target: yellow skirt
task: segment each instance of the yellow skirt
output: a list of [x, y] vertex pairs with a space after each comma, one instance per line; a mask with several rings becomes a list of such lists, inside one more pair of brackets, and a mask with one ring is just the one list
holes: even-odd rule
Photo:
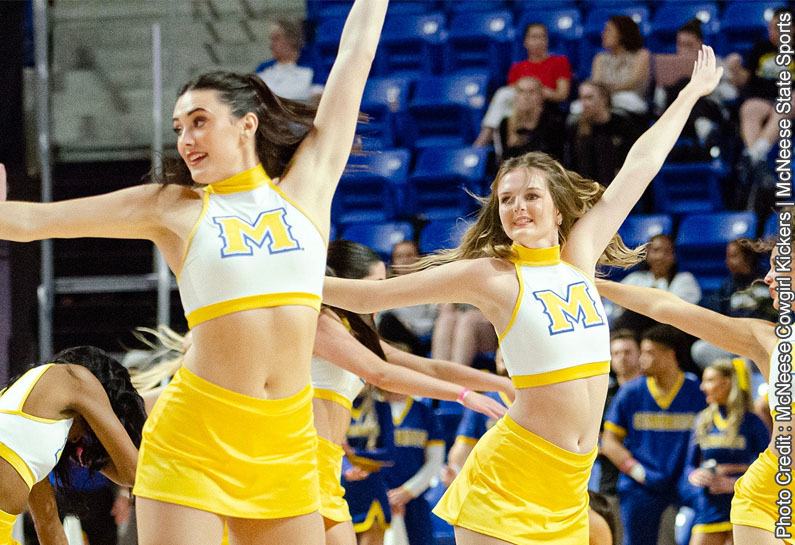
[[433, 511], [438, 516], [451, 524], [519, 545], [532, 545], [554, 543], [558, 545], [587, 545], [589, 537], [587, 484], [597, 452], [595, 447], [589, 454], [576, 454], [561, 448], [530, 432], [505, 415], [478, 442], [458, 475]]
[[337, 522], [351, 521], [351, 515], [346, 500], [344, 499], [345, 491], [341, 484], [341, 471], [344, 452], [342, 448], [334, 443], [322, 437], [318, 437], [318, 448], [317, 453], [320, 491], [321, 498], [320, 513], [324, 518]]
[[318, 511], [320, 505], [316, 451], [317, 436], [313, 423], [311, 385], [287, 399], [263, 400], [230, 391], [204, 380], [182, 367], [161, 395], [144, 427], [133, 494], [146, 498], [183, 505], [229, 517], [263, 519], [291, 517]]
[[0, 510], [0, 545], [20, 545], [16, 540], [12, 539], [12, 532], [17, 516], [18, 515], [13, 515]]
[[[779, 498], [779, 491], [786, 487], [791, 496], [790, 505], [792, 510], [789, 514], [791, 521], [795, 514], [795, 483], [791, 483], [783, 487], [775, 483], [775, 476], [778, 470], [778, 457], [768, 448], [760, 454], [758, 458], [735, 484], [734, 496], [732, 500], [730, 518], [732, 524], [742, 525], [759, 528], [775, 534], [776, 522], [779, 518], [779, 508], [776, 503]], [[786, 526], [786, 532], [795, 537], [795, 528], [791, 523]], [[783, 538], [786, 543], [795, 543], [795, 538]]]

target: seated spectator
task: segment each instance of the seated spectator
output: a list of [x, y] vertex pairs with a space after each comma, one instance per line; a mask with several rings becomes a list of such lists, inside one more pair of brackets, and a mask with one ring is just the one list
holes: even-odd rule
[[542, 151], [552, 156], [559, 161], [563, 159], [564, 140], [563, 135], [563, 121], [558, 114], [545, 105], [542, 93], [543, 86], [540, 80], [534, 77], [523, 77], [514, 84], [515, 91], [514, 110], [512, 115], [500, 121], [499, 130], [495, 136], [494, 146], [498, 165], [507, 159], [532, 151]]
[[300, 23], [286, 19], [280, 19], [270, 28], [270, 49], [273, 60], [258, 65], [256, 72], [274, 93], [283, 98], [301, 101], [309, 101], [313, 99], [313, 95], [319, 95], [323, 88], [313, 87], [314, 70], [310, 67], [297, 65], [303, 43], [302, 31]]
[[[439, 312], [438, 305], [430, 304], [425, 304], [393, 309], [380, 313], [376, 319], [378, 331], [382, 338], [388, 341], [404, 345], [408, 351], [420, 356], [427, 356], [431, 348], [431, 338], [435, 321]], [[393, 248], [390, 270], [390, 277], [410, 273], [410, 267], [419, 259], [419, 250], [415, 242], [406, 240], [395, 244]]]
[[[691, 273], [678, 270], [673, 241], [669, 235], [660, 234], [651, 238], [646, 249], [646, 257], [641, 270], [630, 273], [621, 282], [625, 284], [646, 287], [652, 287], [673, 293], [688, 302], [696, 304], [701, 300], [701, 290], [695, 278]], [[627, 328], [637, 332], [656, 324], [652, 319], [611, 304], [607, 310], [612, 329]]]
[[795, 69], [792, 64], [788, 66], [779, 66], [776, 61], [781, 34], [778, 25], [781, 14], [785, 12], [787, 8], [778, 8], [768, 25], [769, 38], [756, 43], [742, 62], [738, 54], [729, 55], [727, 65], [733, 76], [733, 80], [741, 89], [742, 104], [740, 108], [740, 128], [742, 139], [746, 147], [745, 152], [752, 162], [764, 162], [769, 151], [777, 140], [780, 120], [786, 116], [776, 113], [774, 105], [778, 95], [777, 82], [781, 71], [788, 70], [795, 75]]
[[[756, 279], [764, 276], [764, 271], [760, 265], [757, 253], [749, 246], [736, 239], [726, 246], [726, 265], [730, 274], [723, 283], [717, 293], [704, 302], [704, 306], [726, 316], [741, 318], [754, 318], [777, 322], [777, 312], [773, 307], [773, 303], [767, 286], [763, 284], [753, 284]], [[702, 340], [697, 340], [690, 349], [694, 361], [703, 370], [719, 358], [730, 358], [734, 355]]]
[[622, 165], [633, 143], [643, 131], [643, 127], [634, 119], [623, 112], [612, 110], [611, 96], [608, 88], [602, 84], [589, 80], [579, 86], [579, 100], [581, 104], [581, 115], [573, 120], [574, 124], [570, 126], [567, 141], [566, 163], [568, 167], [586, 177], [594, 180], [606, 187], [612, 182]]
[[[723, 544], [731, 541], [730, 511], [735, 482], [767, 446], [770, 440], [770, 435], [763, 422], [753, 413], [750, 393], [740, 386], [737, 372], [731, 360], [725, 359], [717, 361], [705, 369], [701, 389], [705, 394], [708, 407], [697, 415], [690, 441], [685, 472], [689, 481], [696, 489], [693, 505], [695, 516], [690, 545], [702, 545]], [[747, 374], [744, 386], [749, 387]], [[743, 367], [740, 372], [747, 373]]]
[[602, 35], [602, 46], [608, 51], [595, 55], [592, 66], [591, 80], [604, 84], [611, 92], [613, 106], [633, 113], [644, 114], [648, 109], [646, 100], [650, 79], [650, 52], [643, 47], [643, 39], [638, 26], [628, 15], [614, 15], [606, 22]]
[[487, 146], [491, 144], [493, 136], [502, 119], [511, 115], [513, 108], [515, 85], [520, 79], [527, 77], [537, 78], [543, 85], [541, 90], [544, 100], [553, 103], [561, 103], [568, 99], [572, 74], [568, 59], [561, 55], [550, 55], [548, 51], [548, 31], [546, 26], [540, 23], [532, 23], [526, 26], [524, 43], [528, 56], [527, 60], [514, 63], [509, 71], [507, 85], [497, 90], [483, 119], [481, 132], [473, 145], [478, 146]]

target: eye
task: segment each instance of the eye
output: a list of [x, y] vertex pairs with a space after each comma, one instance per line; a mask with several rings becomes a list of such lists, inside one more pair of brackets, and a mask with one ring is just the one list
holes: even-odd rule
[[204, 125], [206, 121], [206, 120], [203, 116], [198, 116], [194, 118], [193, 123], [194, 127], [200, 127]]
[[177, 126], [174, 126], [173, 129], [172, 129], [175, 134], [179, 135], [181, 131], [181, 127]]

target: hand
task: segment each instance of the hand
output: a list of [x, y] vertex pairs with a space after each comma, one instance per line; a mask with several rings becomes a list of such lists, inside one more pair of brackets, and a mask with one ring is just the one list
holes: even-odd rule
[[370, 472], [361, 468], [362, 467], [354, 466], [345, 472], [344, 476], [347, 481], [358, 481], [363, 480], [369, 476]]
[[709, 487], [713, 482], [715, 475], [711, 471], [701, 468], [697, 468], [688, 475], [688, 481], [693, 485], [699, 487]]
[[440, 479], [446, 488], [450, 486], [450, 485], [457, 476], [457, 471], [449, 465], [445, 464], [443, 467], [440, 474]]
[[475, 392], [470, 391], [465, 394], [462, 402], [465, 407], [485, 415], [496, 420], [502, 417], [508, 410], [500, 403], [486, 396]]
[[121, 495], [118, 496], [113, 504], [110, 514], [114, 517], [114, 521], [117, 526], [129, 520], [131, 511], [131, 498]]
[[397, 487], [399, 488], [392, 489], [387, 492], [389, 502], [393, 512], [400, 514], [405, 511], [405, 504], [414, 499], [414, 497], [409, 490], [403, 487]]
[[712, 494], [725, 494], [733, 492], [735, 483], [737, 478], [724, 475], [717, 474], [713, 476], [712, 481], [709, 486], [709, 492]]
[[698, 54], [698, 58], [695, 62], [691, 79], [686, 88], [689, 88], [700, 96], [705, 96], [711, 93], [717, 86], [723, 74], [723, 68], [717, 66], [715, 55], [711, 47], [704, 45]]
[[0, 163], [0, 202], [6, 201], [7, 196], [7, 179], [6, 170], [4, 164]]
[[732, 475], [736, 476], [745, 473], [749, 466], [746, 464], [730, 464], [717, 464], [715, 468], [716, 474], [721, 475]]

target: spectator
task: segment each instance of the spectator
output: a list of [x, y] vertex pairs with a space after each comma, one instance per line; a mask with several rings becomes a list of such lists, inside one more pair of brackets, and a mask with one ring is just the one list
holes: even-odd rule
[[433, 409], [402, 394], [386, 393], [386, 398], [389, 402], [394, 426], [395, 465], [385, 469], [385, 479], [388, 489], [388, 495], [393, 517], [399, 516], [404, 518], [408, 540], [411, 545], [433, 545], [431, 517], [431, 507], [422, 495], [429, 487], [432, 479], [439, 475], [444, 460], [445, 448], [442, 432]]
[[641, 342], [640, 368], [645, 375], [621, 386], [607, 413], [601, 451], [621, 470], [618, 485], [618, 491], [625, 545], [655, 542], [663, 511], [670, 505], [678, 504], [685, 494], [680, 483], [685, 463], [689, 438], [695, 415], [706, 406], [704, 395], [699, 389], [697, 378], [682, 372], [677, 359], [681, 341], [678, 330], [666, 325], [658, 325], [644, 332]]
[[532, 23], [526, 26], [524, 44], [529, 58], [512, 65], [509, 71], [507, 85], [497, 90], [483, 119], [481, 132], [474, 144], [476, 146], [487, 146], [491, 144], [494, 134], [502, 119], [511, 115], [514, 99], [514, 84], [524, 77], [534, 77], [541, 81], [543, 100], [555, 103], [565, 102], [569, 97], [572, 74], [568, 59], [561, 55], [550, 55], [548, 49], [548, 28], [542, 23]]
[[757, 42], [742, 62], [738, 54], [729, 55], [727, 65], [732, 74], [734, 82], [740, 87], [743, 100], [740, 110], [740, 128], [742, 139], [746, 147], [745, 152], [752, 162], [763, 162], [777, 139], [780, 120], [786, 116], [776, 113], [774, 106], [778, 94], [777, 83], [780, 71], [789, 70], [791, 74], [795, 74], [795, 67], [791, 64], [787, 66], [779, 66], [776, 61], [780, 39], [780, 31], [778, 25], [781, 15], [786, 12], [787, 8], [778, 8], [768, 25], [768, 39]]
[[302, 29], [300, 23], [286, 19], [279, 19], [270, 29], [270, 50], [273, 60], [258, 65], [256, 72], [274, 93], [280, 97], [307, 102], [319, 95], [323, 88], [313, 87], [314, 70], [310, 67], [297, 65], [303, 44]]
[[[695, 278], [691, 273], [679, 271], [676, 261], [673, 242], [669, 235], [659, 234], [651, 238], [647, 246], [646, 258], [642, 266], [643, 270], [632, 272], [623, 279], [621, 283], [637, 286], [658, 288], [675, 294], [686, 301], [696, 304], [701, 300], [701, 290]], [[632, 311], [627, 311], [616, 305], [611, 305], [608, 313], [612, 328], [628, 328], [637, 332], [646, 329], [656, 322]]]
[[[726, 265], [729, 271], [729, 276], [723, 283], [717, 293], [702, 305], [726, 316], [741, 318], [755, 318], [776, 322], [777, 317], [768, 288], [762, 284], [754, 284], [754, 280], [765, 275], [759, 263], [758, 254], [748, 245], [744, 244], [739, 240], [734, 240], [726, 246]], [[709, 366], [718, 358], [730, 358], [734, 355], [702, 340], [696, 340], [691, 349], [692, 359], [703, 369]]]
[[[407, 351], [420, 356], [427, 356], [431, 347], [431, 338], [435, 321], [438, 315], [438, 305], [428, 304], [393, 309], [380, 313], [377, 318], [378, 332], [383, 339], [406, 346]], [[390, 276], [397, 276], [411, 272], [410, 266], [414, 264], [419, 258], [419, 249], [414, 241], [405, 240], [395, 244], [392, 250], [392, 256], [390, 270]]]
[[628, 15], [614, 15], [606, 22], [602, 35], [602, 46], [608, 51], [595, 55], [592, 66], [591, 79], [605, 85], [611, 92], [613, 105], [632, 113], [643, 114], [648, 110], [646, 100], [650, 79], [650, 53], [644, 46], [643, 39], [638, 26]]
[[567, 165], [583, 176], [594, 180], [606, 187], [612, 182], [622, 165], [632, 145], [644, 129], [636, 121], [622, 111], [613, 111], [610, 92], [606, 86], [590, 79], [579, 86], [579, 97], [581, 114], [570, 118], [573, 124], [569, 130], [570, 134], [567, 140]]
[[560, 161], [563, 157], [563, 121], [557, 113], [545, 105], [542, 91], [543, 86], [540, 80], [534, 77], [523, 77], [514, 84], [515, 94], [513, 114], [500, 122], [499, 130], [495, 136], [495, 150], [499, 164], [506, 159], [518, 156], [530, 151], [543, 151]]

